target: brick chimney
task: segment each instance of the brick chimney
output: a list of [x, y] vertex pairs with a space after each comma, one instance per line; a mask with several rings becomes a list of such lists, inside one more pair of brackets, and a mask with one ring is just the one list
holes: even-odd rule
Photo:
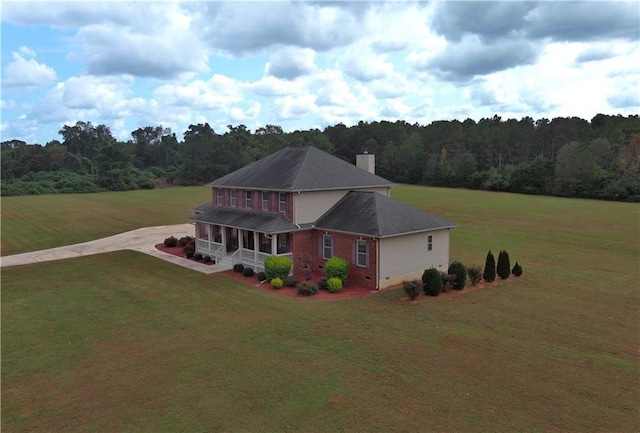
[[369, 172], [375, 175], [375, 155], [371, 154], [364, 150], [363, 154], [356, 155], [356, 166]]

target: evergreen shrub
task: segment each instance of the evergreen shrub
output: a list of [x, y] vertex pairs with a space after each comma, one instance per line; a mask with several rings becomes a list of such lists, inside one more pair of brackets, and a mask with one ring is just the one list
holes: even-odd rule
[[329, 292], [332, 293], [338, 293], [342, 291], [343, 285], [341, 278], [333, 277], [327, 280], [327, 287]]
[[299, 295], [304, 296], [308, 296], [315, 295], [317, 292], [318, 288], [316, 284], [310, 281], [307, 281], [299, 285], [297, 290]]
[[274, 278], [279, 277], [282, 281], [288, 276], [291, 270], [292, 264], [291, 260], [287, 257], [279, 256], [272, 255], [267, 258], [264, 263], [266, 277], [270, 280]]
[[292, 276], [288, 276], [283, 279], [284, 285], [287, 287], [297, 287], [297, 286], [300, 281], [298, 277], [294, 275], [290, 275]]
[[258, 272], [257, 276], [258, 280], [262, 282], [267, 280], [266, 273], [262, 271], [260, 272]]
[[272, 288], [277, 289], [279, 289], [283, 287], [283, 280], [280, 278], [278, 277], [274, 277], [276, 278], [271, 279], [270, 283]]
[[189, 259], [193, 258], [194, 254], [194, 251], [193, 250], [189, 250], [184, 254], [186, 254], [186, 258], [190, 258]]
[[203, 255], [201, 253], [197, 253], [195, 254], [194, 254], [193, 258], [198, 261], [203, 260]]
[[517, 277], [521, 276], [523, 272], [523, 270], [521, 266], [518, 262], [516, 262], [512, 270], [512, 274]]
[[496, 268], [496, 272], [499, 277], [503, 279], [507, 279], [511, 273], [511, 268], [510, 263], [509, 256], [507, 252], [503, 250], [504, 251], [500, 251]]
[[319, 281], [318, 279], [317, 285], [319, 290], [328, 290], [328, 281], [325, 279], [320, 279]]
[[186, 237], [182, 237], [178, 240], [178, 244], [182, 247], [184, 247], [188, 244], [189, 244], [192, 239], [190, 236], [184, 236]]
[[340, 257], [334, 256], [326, 262], [325, 267], [325, 276], [328, 281], [331, 278], [338, 278], [342, 280], [343, 285], [346, 284], [348, 273], [349, 266], [348, 262], [344, 259]]
[[240, 263], [239, 264], [235, 264], [233, 267], [233, 271], [236, 273], [242, 273], [244, 270], [244, 265]]
[[176, 247], [178, 242], [178, 239], [173, 236], [169, 236], [171, 237], [165, 239], [164, 242], [165, 247]]
[[415, 300], [416, 297], [421, 293], [422, 289], [422, 283], [418, 280], [414, 280], [410, 281], [405, 281], [402, 283], [403, 289], [406, 294], [411, 300]]
[[203, 262], [206, 263], [210, 263], [212, 260], [213, 259], [209, 256], [207, 255], [203, 257]]
[[433, 296], [438, 296], [443, 288], [443, 281], [441, 273], [435, 268], [431, 268], [426, 270], [425, 270], [422, 276], [422, 287], [426, 295]]
[[248, 277], [252, 277], [254, 274], [254, 270], [251, 268], [247, 268], [249, 267], [245, 268], [244, 268], [243, 272], [243, 276]]
[[490, 249], [486, 257], [485, 265], [483, 273], [483, 279], [488, 282], [494, 281], [496, 277], [496, 268], [495, 259]]
[[467, 269], [465, 265], [458, 261], [455, 261], [450, 264], [448, 271], [448, 274], [455, 274], [455, 281], [451, 283], [452, 288], [456, 290], [461, 290], [465, 287], [468, 273]]

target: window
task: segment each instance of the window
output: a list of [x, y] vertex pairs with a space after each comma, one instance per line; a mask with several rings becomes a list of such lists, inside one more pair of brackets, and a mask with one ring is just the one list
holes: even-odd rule
[[246, 191], [245, 194], [245, 207], [249, 209], [251, 209], [253, 206], [253, 191]]
[[362, 240], [357, 240], [357, 265], [361, 267], [368, 267], [369, 259], [368, 249], [368, 245], [366, 241]]
[[432, 251], [433, 247], [433, 236], [431, 235], [429, 235], [427, 241], [427, 249], [428, 251]]
[[282, 212], [286, 212], [287, 210], [287, 194], [283, 192], [280, 192], [279, 195], [279, 211]]
[[230, 190], [230, 203], [231, 207], [236, 207], [237, 203], [236, 195], [237, 191], [235, 190]]
[[287, 239], [288, 235], [286, 233], [282, 233], [278, 235], [277, 234], [278, 240], [277, 250], [278, 254], [283, 254], [288, 252], [288, 244]]
[[323, 247], [322, 252], [324, 260], [325, 259], [329, 259], [333, 257], [333, 240], [332, 236], [328, 235], [323, 235]]
[[218, 187], [216, 192], [217, 194], [216, 201], [217, 205], [222, 206], [224, 203], [224, 193], [223, 189], [219, 188]]
[[262, 210], [268, 211], [269, 209], [269, 192], [267, 191], [263, 191], [262, 194]]

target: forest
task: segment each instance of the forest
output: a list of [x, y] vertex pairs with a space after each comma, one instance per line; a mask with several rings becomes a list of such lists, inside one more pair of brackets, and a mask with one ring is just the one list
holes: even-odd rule
[[504, 119], [496, 115], [492, 118], [439, 121], [424, 125], [387, 121], [363, 122], [349, 127], [341, 124], [320, 129], [286, 132], [276, 125], [267, 125], [252, 132], [244, 125], [228, 125], [225, 132], [215, 132], [208, 123], [189, 126], [180, 140], [171, 130], [160, 125], [135, 129], [127, 142], [116, 141], [108, 126], [80, 121], [59, 131], [60, 137], [45, 144], [28, 144], [17, 139], [1, 142], [1, 192], [3, 196], [38, 194], [76, 193], [153, 188], [175, 185], [193, 185], [204, 184], [287, 146], [315, 146], [354, 164], [355, 155], [364, 151], [376, 155], [376, 174], [398, 183], [622, 201], [640, 202], [640, 119], [638, 115], [627, 116], [599, 114], [589, 121], [576, 117]]

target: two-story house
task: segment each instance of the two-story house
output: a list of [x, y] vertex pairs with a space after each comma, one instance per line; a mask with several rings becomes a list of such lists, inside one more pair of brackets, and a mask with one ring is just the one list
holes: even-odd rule
[[358, 155], [356, 166], [313, 147], [288, 147], [222, 177], [206, 185], [212, 188], [212, 200], [194, 209], [195, 213], [189, 220], [196, 226], [196, 251], [214, 258], [217, 262], [230, 264], [241, 263], [257, 271], [264, 270], [263, 261], [271, 255], [281, 255], [292, 259], [294, 273], [302, 278], [305, 266], [314, 271], [322, 271], [326, 260], [334, 256], [342, 257], [351, 263], [347, 282], [377, 290], [397, 285], [405, 280], [420, 278], [425, 269], [433, 267], [446, 272], [449, 260], [449, 231], [455, 224], [392, 199], [389, 192], [394, 183], [374, 174], [375, 155]]

